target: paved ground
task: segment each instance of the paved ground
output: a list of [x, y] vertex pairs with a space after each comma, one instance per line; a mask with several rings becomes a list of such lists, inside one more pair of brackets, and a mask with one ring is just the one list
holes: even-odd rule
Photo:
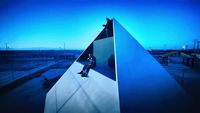
[[34, 61], [12, 61], [6, 62], [6, 61], [4, 62], [0, 62], [0, 87], [13, 81], [29, 74], [29, 73], [36, 72], [34, 71], [40, 70], [40, 68], [50, 65], [57, 62], [53, 61], [36, 61], [38, 62]]
[[[54, 77], [52, 76], [58, 77], [62, 75], [66, 70], [70, 64], [71, 63], [65, 62], [61, 63], [59, 63], [59, 65], [54, 67], [51, 69], [43, 73], [39, 76], [32, 79], [17, 87], [6, 93], [0, 94], [0, 113], [43, 113], [44, 109], [45, 101], [46, 94], [50, 88], [51, 87], [44, 87], [44, 84], [45, 78], [49, 78], [51, 79]], [[48, 85], [52, 86], [55, 82], [55, 81]]]
[[195, 113], [200, 113], [200, 69], [196, 69], [189, 67], [177, 62], [176, 63], [172, 62], [169, 62], [168, 66], [164, 66], [164, 67], [175, 79], [184, 89], [186, 92], [192, 99], [194, 103], [194, 106], [196, 106], [197, 110], [194, 110]]
[[0, 104], [1, 108], [0, 109], [0, 113], [42, 113], [44, 108], [45, 96], [47, 92], [47, 90], [43, 89], [42, 83], [43, 79], [42, 77], [37, 77], [16, 88], [0, 96]]

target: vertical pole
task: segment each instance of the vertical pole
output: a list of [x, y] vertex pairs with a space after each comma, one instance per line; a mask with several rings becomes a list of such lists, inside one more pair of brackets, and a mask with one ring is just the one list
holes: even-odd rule
[[199, 51], [200, 47], [200, 41], [197, 41], [197, 51], [199, 54], [200, 49]]
[[183, 64], [185, 64], [185, 57], [183, 57]]
[[12, 76], [12, 80], [14, 80], [14, 68], [12, 62], [11, 65], [11, 70]]
[[5, 49], [8, 50], [8, 43], [5, 43]]
[[193, 47], [194, 51], [195, 53], [196, 45], [196, 40], [194, 40], [194, 49]]
[[196, 59], [192, 58], [192, 67], [196, 66], [194, 64], [195, 60]]
[[181, 83], [183, 87], [184, 82], [185, 72], [183, 68], [182, 72], [182, 76]]

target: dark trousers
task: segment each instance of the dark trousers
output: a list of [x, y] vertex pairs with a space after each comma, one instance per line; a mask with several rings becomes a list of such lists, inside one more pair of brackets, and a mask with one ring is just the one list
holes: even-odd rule
[[82, 68], [83, 73], [82, 76], [87, 76], [88, 73], [91, 67], [91, 65], [84, 65], [83, 70]]

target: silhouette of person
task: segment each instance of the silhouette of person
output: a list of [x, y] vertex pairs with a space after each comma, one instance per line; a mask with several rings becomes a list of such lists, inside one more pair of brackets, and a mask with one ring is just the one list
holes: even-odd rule
[[82, 70], [80, 70], [82, 71], [77, 74], [81, 74], [82, 77], [87, 77], [88, 73], [90, 69], [95, 67], [96, 65], [96, 58], [90, 53], [89, 52], [87, 60], [87, 64], [85, 65], [84, 66]]
[[108, 18], [106, 18], [107, 23], [103, 25], [105, 27], [106, 37], [108, 37], [112, 34], [109, 33], [112, 32], [108, 29], [110, 29], [111, 26], [112, 28], [112, 20]]

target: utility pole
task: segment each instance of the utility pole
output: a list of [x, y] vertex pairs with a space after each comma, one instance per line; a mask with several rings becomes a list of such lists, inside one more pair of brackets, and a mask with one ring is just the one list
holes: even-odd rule
[[8, 50], [8, 43], [5, 43], [5, 50]]
[[193, 48], [195, 52], [196, 46], [196, 38], [194, 41], [194, 47]]
[[200, 52], [200, 40], [198, 40], [197, 43], [197, 51]]
[[65, 49], [65, 42], [64, 44], [64, 51]]

